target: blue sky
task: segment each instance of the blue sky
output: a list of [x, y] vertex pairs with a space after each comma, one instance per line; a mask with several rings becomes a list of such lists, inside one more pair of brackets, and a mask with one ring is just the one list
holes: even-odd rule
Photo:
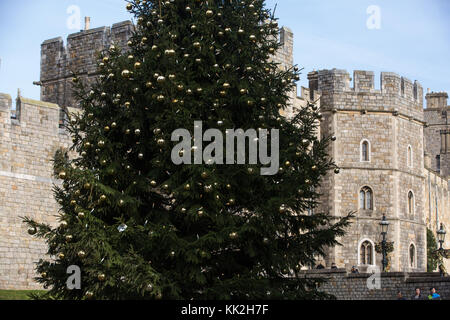
[[[434, 91], [450, 91], [450, 1], [445, 0], [266, 0], [267, 6], [272, 9], [278, 2], [276, 14], [281, 24], [293, 29], [295, 46], [294, 51], [296, 64], [305, 69], [300, 85], [307, 86], [306, 73], [313, 70], [337, 68], [347, 70], [351, 73], [355, 70], [370, 70], [376, 72], [376, 87], [379, 88], [379, 72], [384, 71], [395, 72], [412, 80], [418, 80], [425, 88], [430, 88]], [[14, 0], [0, 0], [0, 92], [8, 93], [15, 97], [19, 87], [23, 96], [39, 100], [39, 88], [32, 85], [33, 81], [39, 80], [40, 66], [40, 45], [44, 40], [60, 36], [64, 39], [70, 34], [78, 31], [69, 29], [67, 22], [70, 15], [66, 10], [74, 5], [79, 7], [83, 25], [85, 16], [91, 16], [91, 28], [108, 25], [132, 18], [125, 10], [125, 0]], [[367, 21], [373, 16], [366, 11], [371, 6], [378, 6], [380, 14], [380, 28], [371, 29], [367, 28]]]

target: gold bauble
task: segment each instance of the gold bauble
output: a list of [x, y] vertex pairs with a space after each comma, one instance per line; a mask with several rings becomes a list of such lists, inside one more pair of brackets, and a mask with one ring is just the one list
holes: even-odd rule
[[86, 255], [87, 254], [83, 251], [79, 251], [77, 254], [79, 258], [84, 258]]
[[158, 76], [157, 81], [159, 83], [164, 83], [166, 79], [165, 78], [164, 76]]
[[107, 132], [111, 129], [110, 128], [109, 126], [105, 126], [104, 129], [105, 132]]
[[73, 240], [73, 236], [71, 235], [67, 235], [65, 238], [66, 242], [71, 242]]
[[82, 219], [85, 217], [85, 213], [83, 212], [79, 212], [78, 215], [79, 218]]
[[204, 191], [207, 193], [210, 193], [212, 190], [212, 186], [210, 185], [208, 185], [204, 187]]
[[201, 176], [203, 179], [207, 179], [209, 175], [208, 174], [207, 172], [203, 172], [202, 171]]
[[121, 74], [122, 76], [122, 77], [126, 78], [130, 78], [131, 74], [131, 73], [130, 71], [125, 69], [126, 70], [123, 70]]
[[202, 45], [198, 42], [194, 42], [193, 44], [194, 48], [200, 48], [201, 46]]
[[214, 13], [213, 12], [212, 10], [207, 10], [206, 13], [207, 18], [208, 17], [212, 17]]
[[141, 153], [138, 154], [138, 159], [142, 160], [143, 158], [144, 160], [144, 155]]
[[126, 5], [126, 9], [129, 11], [131, 11], [133, 7], [131, 3], [129, 3]]
[[182, 208], [181, 211], [181, 213], [185, 214], [187, 211], [187, 209], [186, 208]]
[[138, 136], [142, 133], [141, 132], [140, 129], [136, 129], [135, 131], [135, 135]]
[[191, 188], [190, 184], [186, 184], [184, 188], [186, 191], [189, 191]]
[[141, 67], [141, 63], [140, 62], [136, 62], [134, 66], [137, 70], [138, 69]]
[[47, 273], [46, 272], [42, 272], [41, 275], [42, 278], [46, 278], [47, 277]]
[[156, 187], [157, 186], [157, 182], [153, 180], [150, 182], [150, 184], [152, 187]]
[[105, 195], [101, 195], [100, 198], [101, 201], [105, 201], [107, 198], [107, 196]]
[[70, 206], [76, 206], [77, 202], [75, 200], [71, 200], [70, 204], [72, 205]]
[[99, 274], [98, 276], [98, 280], [102, 282], [106, 280], [106, 275], [104, 274]]
[[91, 188], [91, 184], [89, 183], [85, 183], [84, 185], [84, 189], [89, 190]]
[[223, 84], [223, 87], [226, 89], [230, 88], [230, 84], [226, 82], [226, 83]]
[[59, 259], [61, 260], [65, 258], [65, 257], [64, 253], [59, 253], [58, 256]]
[[37, 229], [35, 227], [31, 227], [28, 229], [28, 233], [31, 235], [35, 235], [37, 233]]
[[66, 173], [63, 171], [62, 170], [59, 174], [59, 178], [61, 179], [65, 179], [66, 177]]
[[60, 225], [60, 228], [66, 228], [68, 225], [66, 221], [62, 221]]
[[103, 147], [105, 144], [106, 143], [102, 140], [101, 139], [98, 143], [99, 148], [100, 147]]
[[88, 299], [92, 299], [94, 295], [92, 292], [88, 291], [87, 291], [85, 295], [86, 298]]
[[238, 238], [238, 234], [235, 232], [229, 234], [230, 239], [234, 239], [233, 240]]
[[164, 146], [165, 144], [165, 140], [163, 139], [159, 139], [158, 138], [157, 143], [159, 146]]

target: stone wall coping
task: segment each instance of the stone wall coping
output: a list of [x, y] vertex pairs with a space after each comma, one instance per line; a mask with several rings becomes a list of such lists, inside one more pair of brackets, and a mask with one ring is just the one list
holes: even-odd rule
[[54, 109], [59, 110], [60, 108], [57, 104], [36, 100], [31, 99], [22, 97], [19, 97], [19, 101], [22, 103], [32, 105]]
[[344, 268], [341, 268], [337, 269], [321, 269], [307, 270], [303, 270], [299, 273], [302, 274], [308, 275], [311, 274], [320, 274], [324, 275], [329, 274], [347, 274], [347, 270]]
[[44, 41], [42, 44], [43, 45], [56, 42], [63, 42], [63, 41], [62, 37], [57, 37], [55, 38], [49, 39]]
[[432, 276], [434, 277], [417, 277], [407, 278], [405, 281], [405, 282], [410, 283], [420, 283], [424, 282], [427, 283], [446, 282], [450, 282], [450, 277], [436, 277]]
[[133, 25], [133, 24], [130, 20], [126, 20], [118, 23], [113, 24], [111, 28], [113, 29], [116, 28], [124, 26]]
[[0, 93], [0, 99], [5, 99], [13, 101], [12, 100], [11, 95], [10, 95], [6, 93]]
[[104, 27], [100, 27], [88, 30], [84, 30], [79, 32], [68, 35], [68, 37], [66, 38], [70, 39], [74, 38], [91, 34], [102, 32], [106, 32], [109, 28], [110, 27], [102, 26]]

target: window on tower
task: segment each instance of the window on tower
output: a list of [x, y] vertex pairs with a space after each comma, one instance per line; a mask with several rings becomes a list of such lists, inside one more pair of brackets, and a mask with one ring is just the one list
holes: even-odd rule
[[408, 212], [410, 216], [414, 215], [414, 195], [412, 191], [409, 191], [408, 196]]
[[360, 264], [363, 265], [372, 265], [373, 263], [373, 247], [372, 243], [368, 241], [364, 241], [361, 245], [360, 250]]
[[363, 140], [361, 143], [361, 160], [362, 162], [366, 162], [370, 161], [370, 145], [368, 141], [367, 140]]
[[363, 187], [360, 191], [360, 209], [367, 210], [373, 210], [374, 206], [373, 205], [373, 193], [371, 188], [367, 187]]

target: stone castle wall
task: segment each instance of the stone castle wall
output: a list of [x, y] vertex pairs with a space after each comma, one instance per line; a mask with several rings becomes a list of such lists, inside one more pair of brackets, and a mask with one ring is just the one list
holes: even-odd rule
[[[345, 269], [339, 269], [335, 270], [312, 270], [304, 273], [306, 278], [322, 279], [327, 281], [319, 287], [319, 290], [335, 296], [337, 300], [397, 300], [397, 294], [400, 291], [406, 300], [411, 300], [416, 288], [420, 288], [423, 298], [427, 299], [431, 287], [434, 287], [443, 300], [450, 300], [450, 277], [440, 277], [439, 273], [429, 273], [417, 272], [411, 273], [401, 272], [381, 273], [379, 280], [380, 287], [376, 288], [373, 278], [369, 279], [372, 275], [367, 273], [357, 274], [348, 273]], [[372, 285], [369, 290], [368, 282]]]
[[429, 93], [426, 95], [427, 107], [424, 111], [424, 116], [427, 123], [425, 129], [425, 149], [431, 158], [431, 169], [438, 172], [444, 176], [450, 176], [450, 132], [449, 119], [448, 115], [450, 111], [450, 106], [447, 105], [448, 94], [444, 92], [440, 92], [436, 93]]
[[54, 104], [31, 100], [19, 97], [17, 103], [17, 119], [11, 119], [11, 99], [8, 95], [0, 94], [0, 215], [0, 289], [37, 289], [41, 288], [32, 280], [35, 276], [34, 263], [45, 256], [47, 250], [44, 242], [35, 239], [28, 235], [26, 226], [22, 221], [22, 217], [30, 217], [40, 221], [52, 224], [56, 222], [56, 217], [59, 207], [54, 199], [52, 189], [55, 182], [52, 178], [52, 160], [56, 151], [62, 147], [68, 147], [70, 140], [67, 134], [59, 128], [58, 123], [60, 108]]

